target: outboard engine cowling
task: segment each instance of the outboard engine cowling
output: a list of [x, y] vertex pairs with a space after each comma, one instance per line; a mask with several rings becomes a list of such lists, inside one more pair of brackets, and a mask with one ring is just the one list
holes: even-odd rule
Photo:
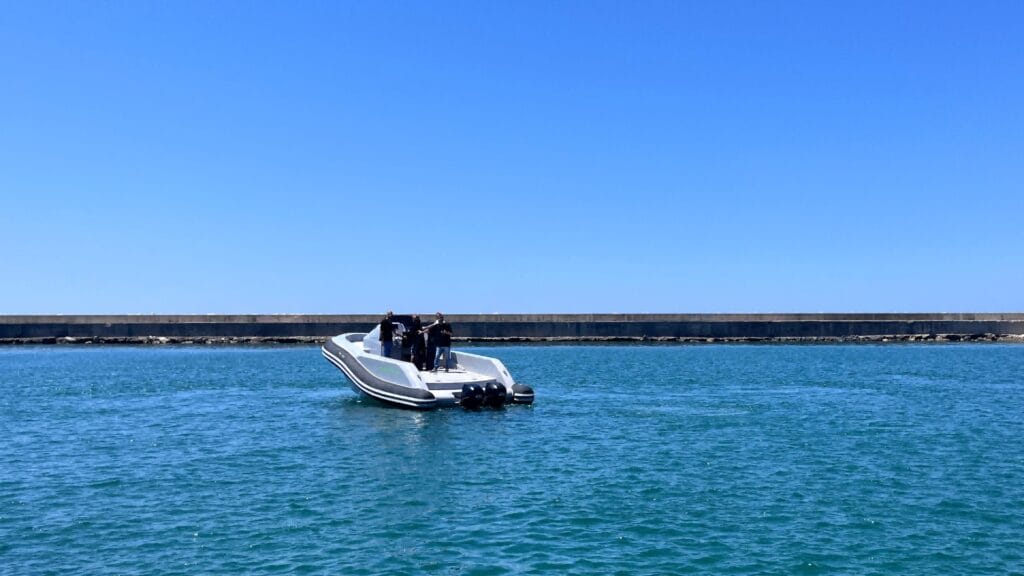
[[488, 382], [484, 388], [484, 404], [493, 408], [500, 408], [505, 404], [507, 391], [503, 384], [496, 382]]
[[531, 404], [534, 400], [534, 390], [529, 386], [517, 383], [512, 386], [513, 396], [513, 402], [519, 404]]
[[465, 409], [479, 409], [485, 400], [485, 391], [483, 387], [478, 384], [463, 384], [462, 389], [460, 403]]

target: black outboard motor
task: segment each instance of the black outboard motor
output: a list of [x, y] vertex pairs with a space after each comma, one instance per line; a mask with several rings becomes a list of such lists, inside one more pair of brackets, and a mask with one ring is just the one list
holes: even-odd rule
[[505, 405], [507, 391], [505, 386], [503, 384], [496, 382], [488, 382], [484, 389], [484, 404], [493, 408], [500, 408]]
[[517, 383], [512, 386], [513, 396], [513, 402], [519, 404], [531, 404], [534, 400], [534, 391], [530, 386]]
[[485, 400], [485, 389], [478, 384], [463, 384], [460, 402], [463, 408], [473, 410], [480, 408]]

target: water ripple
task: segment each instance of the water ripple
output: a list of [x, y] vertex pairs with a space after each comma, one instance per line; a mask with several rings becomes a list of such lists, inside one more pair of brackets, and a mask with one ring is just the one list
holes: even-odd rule
[[343, 378], [311, 348], [18, 348], [0, 354], [0, 574], [154, 573], [535, 574], [1021, 573], [1024, 536], [1024, 346], [531, 346], [486, 348], [538, 389], [538, 404], [499, 411], [421, 413], [383, 408], [344, 389]]

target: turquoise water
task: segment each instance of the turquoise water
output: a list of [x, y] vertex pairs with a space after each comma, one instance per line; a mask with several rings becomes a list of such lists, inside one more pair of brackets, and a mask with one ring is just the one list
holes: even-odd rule
[[1024, 574], [1024, 345], [705, 346], [535, 346], [478, 348], [503, 360], [518, 379], [536, 386], [537, 404], [469, 414], [458, 409], [423, 413], [386, 408], [356, 397], [316, 348], [0, 348], [0, 574], [324, 573], [347, 574]]

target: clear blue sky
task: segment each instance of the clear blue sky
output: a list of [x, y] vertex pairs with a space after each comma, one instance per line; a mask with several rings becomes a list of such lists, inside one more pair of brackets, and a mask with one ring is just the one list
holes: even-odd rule
[[376, 313], [382, 311], [525, 312], [1023, 311], [1024, 296], [1024, 2], [527, 2], [438, 2], [10, 2], [3, 5], [0, 34], [0, 313]]

